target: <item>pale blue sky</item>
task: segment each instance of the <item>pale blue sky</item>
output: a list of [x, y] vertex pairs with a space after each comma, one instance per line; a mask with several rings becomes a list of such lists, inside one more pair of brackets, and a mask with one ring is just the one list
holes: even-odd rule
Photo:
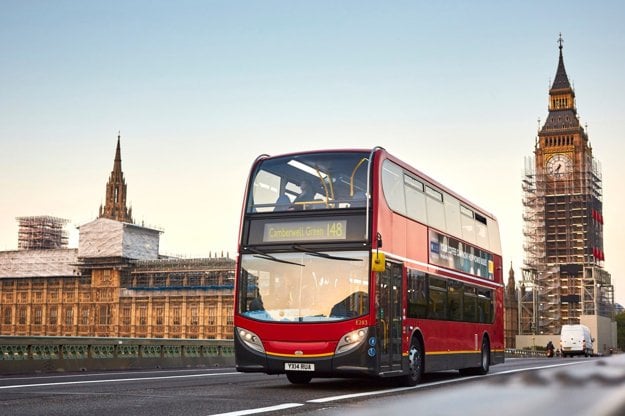
[[580, 121], [587, 123], [594, 152], [603, 169], [606, 267], [614, 279], [617, 301], [625, 304], [625, 267], [618, 259], [625, 250], [625, 229], [622, 219], [625, 142], [625, 4], [619, 1], [482, 2], [452, 1], [107, 1], [0, 1], [0, 250], [17, 248], [17, 215], [52, 215], [70, 219], [74, 227], [96, 218], [112, 166], [117, 132], [121, 130], [123, 166], [135, 219], [166, 230], [161, 239], [161, 252], [197, 257], [221, 250], [235, 254], [242, 192], [251, 162], [260, 153], [275, 154], [303, 149], [381, 146], [494, 213], [500, 219], [506, 269], [512, 261], [519, 278], [522, 255], [521, 186], [524, 158], [532, 154], [539, 119], [546, 119], [548, 90], [557, 68], [557, 36], [562, 31], [566, 70], [575, 88]]

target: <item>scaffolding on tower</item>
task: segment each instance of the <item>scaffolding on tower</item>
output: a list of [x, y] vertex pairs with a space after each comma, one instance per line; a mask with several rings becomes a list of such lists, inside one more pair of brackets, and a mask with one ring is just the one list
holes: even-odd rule
[[70, 220], [49, 216], [27, 216], [15, 218], [19, 222], [18, 237], [18, 250], [44, 250], [66, 248], [68, 243], [68, 237], [65, 226]]
[[602, 198], [602, 185], [601, 170], [597, 161], [589, 154], [581, 165], [582, 169], [551, 178], [545, 171], [536, 171], [536, 164], [533, 157], [526, 158], [522, 184], [523, 194], [524, 247], [525, 255], [522, 277], [523, 290], [519, 292], [519, 333], [524, 334], [558, 334], [563, 324], [579, 324], [581, 315], [592, 314], [602, 315], [611, 312], [609, 305], [613, 303], [613, 287], [608, 273], [604, 270]]

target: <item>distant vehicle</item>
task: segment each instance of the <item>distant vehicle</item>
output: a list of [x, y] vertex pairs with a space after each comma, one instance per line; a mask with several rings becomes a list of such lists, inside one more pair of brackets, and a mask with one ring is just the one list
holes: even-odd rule
[[560, 341], [560, 347], [563, 358], [564, 357], [576, 355], [592, 356], [593, 352], [593, 346], [594, 338], [592, 338], [588, 327], [584, 325], [563, 325], [561, 330]]

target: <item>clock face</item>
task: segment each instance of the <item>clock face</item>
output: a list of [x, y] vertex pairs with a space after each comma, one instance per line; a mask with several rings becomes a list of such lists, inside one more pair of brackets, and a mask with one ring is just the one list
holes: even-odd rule
[[569, 174], [572, 171], [573, 167], [572, 159], [568, 156], [564, 154], [554, 154], [547, 162], [546, 168], [548, 174], [557, 177]]

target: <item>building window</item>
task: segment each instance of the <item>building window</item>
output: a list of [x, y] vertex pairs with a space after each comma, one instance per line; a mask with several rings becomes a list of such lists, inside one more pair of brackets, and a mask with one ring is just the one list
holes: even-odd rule
[[3, 323], [6, 325], [11, 325], [12, 323], [12, 308], [9, 306], [5, 306], [3, 312]]
[[228, 307], [227, 305], [225, 309], [226, 315], [226, 319], [227, 325], [232, 326], [234, 321], [233, 320], [233, 314], [234, 316], [233, 308], [230, 304]]
[[156, 325], [160, 325], [159, 326], [164, 324], [164, 308], [163, 306], [159, 306], [155, 308], [156, 320]]
[[29, 303], [28, 300], [28, 293], [26, 292], [20, 292], [18, 295], [18, 303], [25, 304], [25, 303]]
[[107, 269], [103, 270], [102, 269], [101, 282], [104, 283], [110, 283], [111, 281], [111, 270]]
[[18, 310], [18, 324], [23, 325], [25, 325], [27, 322], [27, 310], [26, 306], [20, 306]]
[[147, 325], [147, 310], [146, 306], [140, 306], [139, 309], [139, 325], [143, 326], [146, 325]]
[[208, 324], [211, 325], [216, 325], [217, 319], [216, 320], [217, 316], [216, 307], [214, 306], [209, 306], [208, 311]]
[[36, 325], [41, 325], [42, 323], [42, 308], [40, 307], [35, 307], [33, 312], [34, 312], [33, 320], [33, 324]]
[[82, 307], [81, 309], [80, 320], [80, 324], [83, 325], [89, 325], [89, 311], [88, 307]]
[[67, 326], [71, 326], [74, 324], [73, 313], [73, 308], [71, 307], [69, 307], [65, 309], [65, 325]]
[[57, 311], [57, 307], [55, 306], [51, 306], [49, 309], [48, 313], [49, 315], [49, 324], [52, 325], [56, 325], [58, 320]]
[[181, 323], [181, 309], [179, 306], [175, 306], [172, 310], [172, 324], [175, 325], [180, 325]]
[[111, 306], [109, 305], [100, 305], [99, 312], [99, 324], [102, 325], [109, 325], [111, 322]]
[[124, 306], [122, 310], [122, 324], [125, 325], [130, 325], [131, 323], [131, 307], [127, 306]]

